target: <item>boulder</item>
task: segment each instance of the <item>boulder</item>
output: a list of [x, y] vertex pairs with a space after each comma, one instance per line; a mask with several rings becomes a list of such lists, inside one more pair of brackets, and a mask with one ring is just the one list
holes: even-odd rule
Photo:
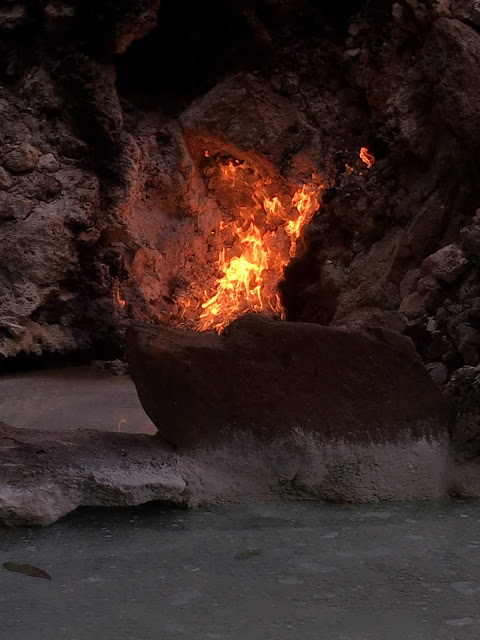
[[259, 82], [252, 74], [239, 73], [225, 80], [190, 105], [181, 115], [180, 120], [193, 155], [202, 157], [207, 149], [212, 153], [219, 148], [239, 157], [242, 151], [249, 153], [248, 158], [251, 163], [254, 158], [266, 157], [278, 166], [286, 156], [309, 144], [314, 137], [315, 131], [293, 104], [273, 91], [266, 83]]
[[127, 332], [127, 353], [129, 368], [144, 408], [164, 438], [181, 449], [214, 445], [231, 440], [241, 434], [247, 434], [262, 443], [295, 438], [297, 433], [307, 433], [324, 442], [337, 442], [378, 444], [425, 440], [444, 441], [447, 431], [447, 410], [439, 390], [420, 361], [409, 339], [387, 330], [377, 329], [369, 333], [324, 327], [314, 324], [271, 321], [253, 313], [234, 320], [223, 335], [141, 325], [133, 325]]
[[37, 165], [40, 157], [40, 152], [34, 147], [28, 143], [25, 142], [15, 147], [8, 152], [5, 157], [5, 164], [8, 169], [13, 172], [18, 173], [30, 171]]
[[468, 261], [460, 247], [454, 244], [452, 244], [442, 248], [425, 259], [422, 264], [420, 270], [422, 274], [432, 275], [438, 280], [448, 284], [455, 282], [468, 268]]

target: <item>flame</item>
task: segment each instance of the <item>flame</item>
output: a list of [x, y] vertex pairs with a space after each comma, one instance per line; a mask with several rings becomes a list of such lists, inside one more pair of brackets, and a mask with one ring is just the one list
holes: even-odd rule
[[121, 308], [125, 307], [126, 303], [126, 301], [121, 297], [120, 292], [119, 284], [117, 282], [116, 293], [116, 299], [118, 303]]
[[[258, 311], [268, 310], [283, 316], [283, 308], [276, 288], [283, 274], [283, 268], [296, 253], [297, 241], [303, 229], [319, 208], [319, 194], [323, 186], [302, 184], [285, 207], [279, 196], [270, 197], [266, 191], [269, 180], [257, 180], [252, 186], [252, 208], [241, 207], [241, 222], [228, 223], [222, 220], [219, 225], [220, 231], [230, 228], [238, 254], [228, 255], [225, 246], [220, 251], [217, 264], [220, 275], [215, 281], [213, 293], [204, 292], [198, 326], [198, 331], [213, 330], [220, 332], [235, 318], [249, 310]], [[220, 175], [234, 184], [238, 178], [238, 172], [249, 167], [231, 162], [220, 166]], [[179, 301], [183, 316], [192, 303], [188, 299], [183, 298]], [[275, 230], [262, 231], [258, 219], [262, 217], [266, 226], [275, 225]], [[288, 251], [275, 250], [275, 245], [282, 242], [281, 233]], [[291, 218], [287, 209], [296, 210], [296, 218]]]
[[296, 207], [299, 214], [296, 220], [288, 220], [285, 225], [285, 232], [291, 237], [290, 256], [293, 257], [296, 252], [296, 246], [297, 240], [304, 226], [312, 217], [319, 207], [318, 194], [314, 187], [305, 185], [295, 193], [292, 199], [292, 205]]
[[371, 168], [375, 162], [375, 157], [370, 153], [366, 147], [362, 147], [360, 151], [359, 156], [364, 163], [366, 164], [368, 168]]
[[234, 256], [227, 260], [225, 247], [221, 250], [218, 262], [219, 271], [224, 274], [216, 280], [216, 293], [205, 301], [201, 307], [199, 331], [213, 328], [219, 332], [235, 317], [248, 310], [260, 311], [265, 307], [262, 292], [263, 279], [262, 274], [268, 267], [268, 253], [263, 243], [262, 233], [251, 219], [245, 227], [239, 224], [235, 224], [234, 230], [243, 248], [240, 256]]

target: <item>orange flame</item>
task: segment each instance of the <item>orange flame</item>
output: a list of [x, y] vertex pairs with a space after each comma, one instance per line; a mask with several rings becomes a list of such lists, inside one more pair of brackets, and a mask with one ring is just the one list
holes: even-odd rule
[[366, 147], [362, 147], [360, 151], [359, 156], [364, 163], [366, 164], [368, 168], [371, 168], [375, 162], [375, 157], [370, 153]]
[[[283, 268], [289, 262], [286, 254], [273, 249], [278, 233], [285, 233], [290, 245], [288, 253], [290, 257], [295, 256], [298, 239], [304, 227], [311, 219], [320, 206], [318, 197], [322, 187], [304, 184], [294, 195], [289, 204], [289, 208], [298, 210], [295, 220], [290, 218], [286, 208], [278, 196], [270, 197], [265, 193], [265, 185], [270, 182], [258, 180], [253, 186], [252, 208], [247, 210], [247, 215], [242, 211], [243, 222], [236, 221], [231, 227], [241, 254], [227, 257], [225, 246], [220, 252], [217, 265], [221, 276], [214, 281], [215, 291], [211, 296], [205, 291], [198, 327], [198, 331], [213, 330], [220, 332], [235, 318], [250, 310], [261, 311], [267, 309], [283, 316], [283, 310], [276, 287], [283, 274]], [[238, 170], [247, 168], [230, 162], [220, 167], [222, 177], [236, 182]], [[256, 209], [260, 209], [266, 224], [276, 224], [276, 231], [266, 231], [262, 232], [257, 221], [259, 213]], [[222, 220], [218, 229], [223, 230], [229, 225]], [[182, 307], [190, 307], [190, 302], [183, 301]], [[275, 286], [271, 286], [272, 279]]]
[[218, 267], [224, 275], [216, 280], [216, 293], [202, 304], [203, 311], [200, 316], [200, 331], [213, 328], [220, 332], [228, 323], [231, 319], [248, 310], [261, 311], [264, 307], [262, 292], [263, 279], [262, 274], [268, 267], [268, 252], [264, 246], [260, 230], [251, 219], [246, 228], [238, 224], [235, 225], [235, 232], [243, 247], [241, 255], [226, 259], [225, 247], [220, 253]]
[[118, 303], [121, 308], [125, 307], [126, 303], [126, 301], [121, 297], [120, 293], [119, 284], [117, 284], [116, 291], [116, 299]]

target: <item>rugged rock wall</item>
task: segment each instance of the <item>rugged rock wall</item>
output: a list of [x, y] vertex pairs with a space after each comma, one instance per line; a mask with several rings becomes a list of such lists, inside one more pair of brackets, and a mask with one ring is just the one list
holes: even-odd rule
[[[255, 162], [270, 178], [298, 183], [314, 171], [323, 175], [327, 184], [322, 209], [306, 230], [296, 259], [288, 266], [281, 292], [288, 318], [341, 326], [378, 325], [403, 331], [412, 338], [435, 379], [443, 385], [460, 366], [476, 367], [479, 362], [480, 291], [478, 274], [480, 250], [479, 187], [477, 158], [480, 123], [478, 63], [480, 58], [479, 8], [473, 0], [386, 3], [377, 1], [317, 2], [310, 0], [234, 0], [195, 7], [177, 0], [91, 1], [24, 2], [8, 2], [0, 13], [0, 108], [2, 116], [0, 160], [0, 350], [3, 356], [121, 349], [124, 326], [132, 319], [175, 325], [181, 322], [176, 301], [191, 281], [212, 278], [221, 241], [214, 233], [224, 205], [213, 193], [201, 155], [207, 143], [219, 157], [233, 156]], [[370, 171], [357, 159], [360, 146], [367, 146], [378, 159]]]

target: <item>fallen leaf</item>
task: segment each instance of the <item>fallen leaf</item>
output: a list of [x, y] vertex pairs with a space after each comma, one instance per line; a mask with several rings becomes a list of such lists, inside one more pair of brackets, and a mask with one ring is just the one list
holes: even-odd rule
[[52, 579], [51, 575], [45, 571], [33, 565], [27, 564], [20, 564], [12, 562], [3, 562], [3, 568], [9, 571], [21, 573], [28, 576], [50, 580]]
[[260, 549], [245, 549], [245, 550], [241, 552], [236, 555], [235, 556], [236, 559], [247, 559], [255, 556], [260, 554]]

